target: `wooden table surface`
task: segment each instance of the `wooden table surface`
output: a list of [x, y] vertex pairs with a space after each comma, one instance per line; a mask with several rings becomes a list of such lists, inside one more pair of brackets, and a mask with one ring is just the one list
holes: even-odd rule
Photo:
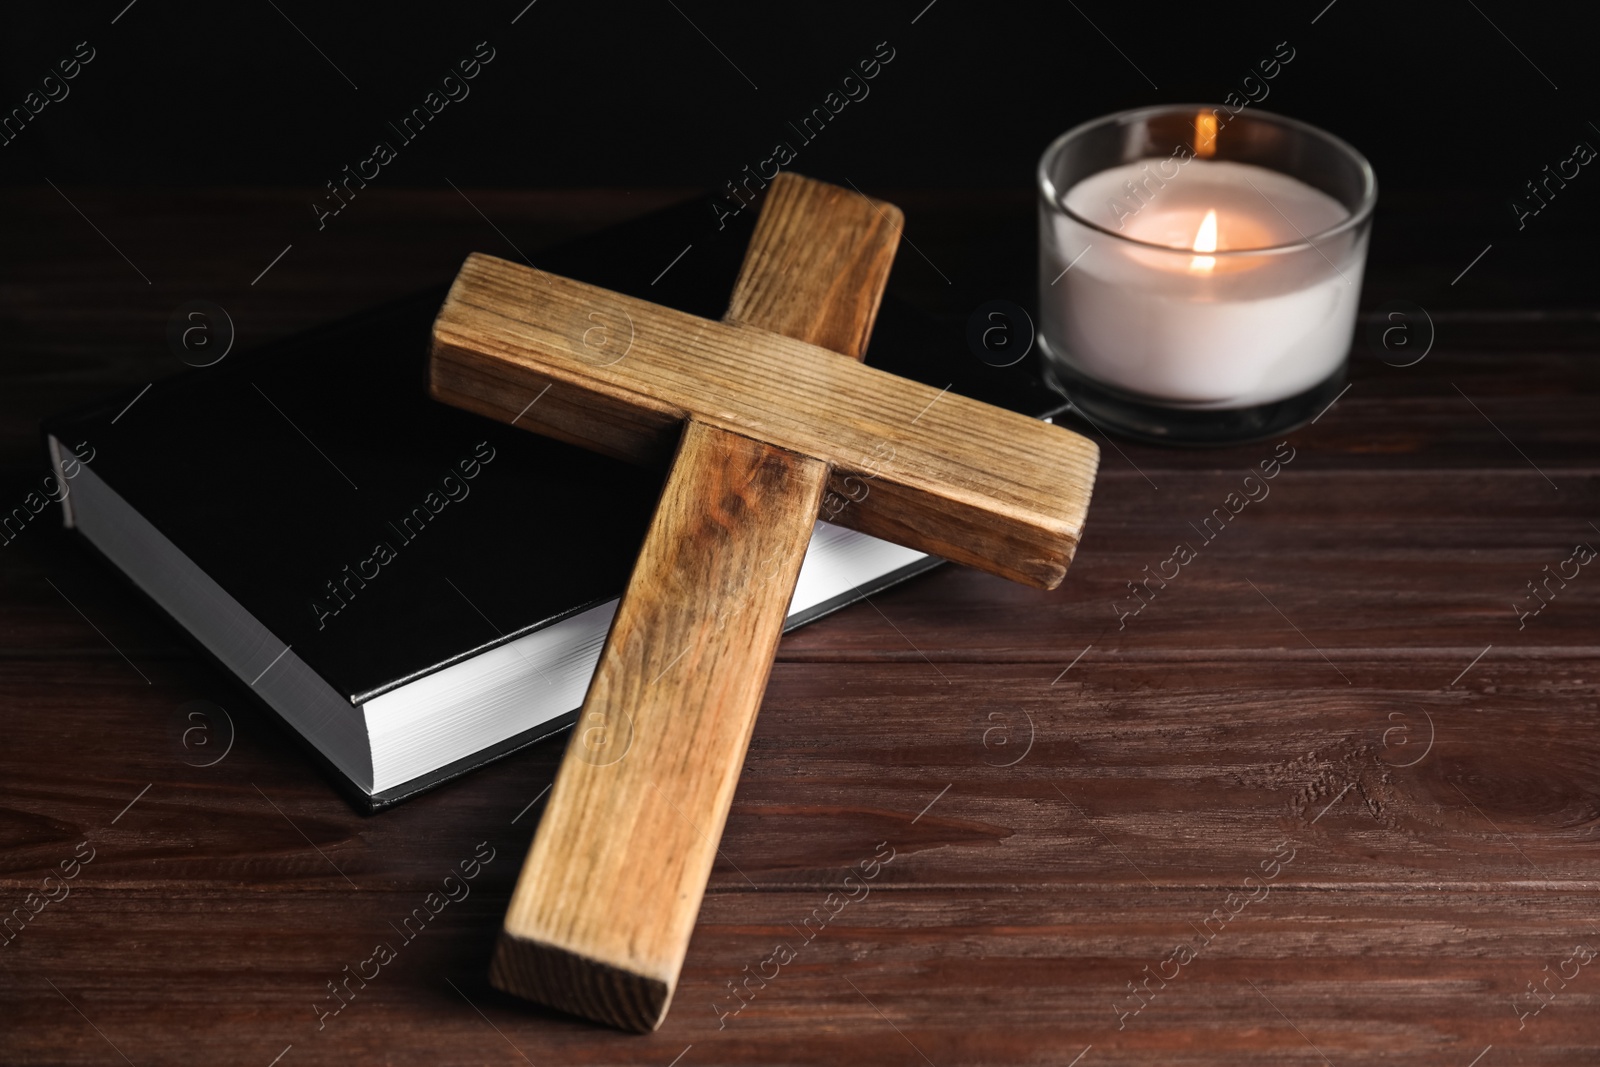
[[[23, 907], [65, 860], [76, 873], [0, 950], [0, 1062], [7, 1064], [844, 1064], [1579, 1064], [1600, 1061], [1600, 567], [1570, 563], [1580, 542], [1600, 547], [1600, 333], [1591, 286], [1529, 251], [1499, 246], [1456, 285], [1449, 282], [1488, 238], [1457, 229], [1433, 196], [1384, 201], [1364, 305], [1411, 298], [1432, 312], [1438, 341], [1419, 364], [1392, 367], [1358, 341], [1350, 391], [1316, 423], [1275, 442], [1202, 452], [1107, 443], [1086, 537], [1064, 586], [1046, 594], [949, 566], [785, 638], [672, 1011], [657, 1034], [625, 1036], [518, 1002], [486, 985], [490, 947], [561, 746], [541, 745], [375, 818], [355, 814], [284, 734], [45, 515], [0, 551], [0, 913]], [[506, 251], [484, 216], [526, 249], [673, 201], [674, 193], [374, 192], [320, 235], [295, 191], [53, 191], [47, 187], [0, 196], [9, 256], [0, 267], [0, 511], [20, 503], [41, 476], [36, 423], [49, 412], [179, 369], [163, 338], [173, 308], [198, 297], [226, 306], [249, 346], [448, 278], [468, 250]], [[1033, 221], [1025, 195], [874, 193], [902, 202], [911, 221], [891, 288], [960, 324], [985, 297], [990, 256], [1025, 245]], [[493, 854], [479, 879], [334, 1016], [329, 993], [463, 858]], [[1279, 476], [1134, 616], [1129, 588], [1275, 453]], [[232, 748], [210, 767], [227, 726], [213, 714], [209, 750], [182, 741], [192, 700], [228, 710]], [[883, 864], [866, 897], [844, 901], [844, 874], [875, 855]], [[1528, 589], [1556, 571], [1540, 612]], [[1556, 227], [1528, 241], [1575, 241]], [[793, 955], [771, 976], [776, 945]]]

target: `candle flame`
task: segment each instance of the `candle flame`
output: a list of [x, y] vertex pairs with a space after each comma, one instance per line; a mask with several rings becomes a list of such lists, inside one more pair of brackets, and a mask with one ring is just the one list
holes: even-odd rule
[[1194, 147], [1196, 156], [1200, 158], [1210, 158], [1215, 155], [1218, 130], [1217, 115], [1212, 111], [1202, 111], [1197, 115]]
[[[1216, 252], [1217, 246], [1217, 235], [1218, 231], [1216, 210], [1209, 208], [1197, 231], [1192, 247], [1195, 252], [1200, 253]], [[1215, 266], [1215, 257], [1208, 255], [1194, 255], [1191, 260], [1191, 270], [1210, 272]]]

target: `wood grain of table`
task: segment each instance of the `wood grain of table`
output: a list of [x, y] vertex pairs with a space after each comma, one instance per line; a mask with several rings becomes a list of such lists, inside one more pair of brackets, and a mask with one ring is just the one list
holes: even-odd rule
[[[1512, 607], [1583, 542], [1600, 546], [1600, 325], [1583, 282], [1510, 251], [1449, 286], [1476, 248], [1446, 239], [1448, 204], [1399, 198], [1380, 212], [1365, 306], [1412, 298], [1433, 312], [1438, 341], [1417, 365], [1391, 367], [1358, 341], [1349, 390], [1318, 422], [1284, 437], [1293, 456], [1270, 485], [1134, 616], [1128, 585], [1167, 557], [1278, 443], [1189, 452], [1101, 440], [1104, 456], [1084, 542], [1062, 588], [1047, 594], [949, 565], [784, 638], [672, 1013], [657, 1034], [626, 1036], [520, 1002], [487, 986], [491, 946], [561, 746], [539, 745], [375, 818], [356, 814], [233, 681], [199, 659], [170, 625], [42, 516], [0, 552], [0, 919], [76, 855], [94, 855], [0, 950], [0, 1062], [8, 1064], [759, 1064], [1576, 1065], [1600, 1060], [1600, 934], [1600, 568], [1585, 566], [1526, 620]], [[9, 511], [42, 476], [36, 429], [42, 415], [179, 369], [163, 338], [173, 308], [200, 297], [228, 307], [246, 347], [447, 279], [468, 251], [507, 252], [484, 216], [528, 250], [674, 201], [680, 192], [371, 192], [328, 233], [315, 233], [293, 191], [68, 190], [101, 237], [49, 188], [0, 194], [9, 252], [0, 269], [0, 503]], [[872, 192], [900, 202], [923, 258], [902, 253], [890, 288], [953, 322], [987, 296], [984, 265], [1032, 228], [1026, 195]], [[228, 755], [209, 768], [180, 738], [195, 700], [226, 707], [235, 729]], [[395, 930], [459, 862], [494, 857], [411, 941]], [[362, 966], [380, 940], [398, 951], [335, 1015], [328, 985]], [[843, 897], [847, 871], [886, 855], [865, 896]]]

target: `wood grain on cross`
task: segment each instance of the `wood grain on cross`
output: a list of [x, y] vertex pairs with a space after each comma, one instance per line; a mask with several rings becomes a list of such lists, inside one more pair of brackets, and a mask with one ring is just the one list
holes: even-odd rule
[[[1099, 453], [1093, 443], [1062, 429], [861, 365], [899, 234], [899, 210], [834, 187], [783, 174], [772, 185], [724, 321], [718, 323], [486, 256], [468, 257], [435, 323], [431, 371], [432, 394], [448, 403], [622, 458], [653, 463], [676, 457], [506, 917], [490, 977], [505, 990], [631, 1030], [655, 1028], [667, 1011], [711, 869], [790, 598], [822, 496], [831, 484], [853, 501], [833, 521], [1044, 589], [1060, 583], [1081, 534]], [[628, 326], [626, 346], [591, 344], [595, 325]]]

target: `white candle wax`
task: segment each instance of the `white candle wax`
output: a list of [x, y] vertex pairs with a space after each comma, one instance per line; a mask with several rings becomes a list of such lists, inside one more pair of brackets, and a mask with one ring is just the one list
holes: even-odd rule
[[1043, 241], [1041, 310], [1045, 335], [1060, 339], [1065, 350], [1055, 355], [1096, 381], [1167, 403], [1196, 408], [1235, 408], [1267, 403], [1299, 394], [1331, 376], [1350, 348], [1364, 259], [1364, 238], [1347, 254], [1315, 250], [1245, 252], [1299, 244], [1350, 217], [1336, 199], [1282, 173], [1248, 164], [1192, 158], [1181, 165], [1169, 160], [1146, 160], [1099, 172], [1071, 187], [1062, 198], [1068, 211], [1111, 232], [1103, 233], [1053, 212], [1054, 241]]

